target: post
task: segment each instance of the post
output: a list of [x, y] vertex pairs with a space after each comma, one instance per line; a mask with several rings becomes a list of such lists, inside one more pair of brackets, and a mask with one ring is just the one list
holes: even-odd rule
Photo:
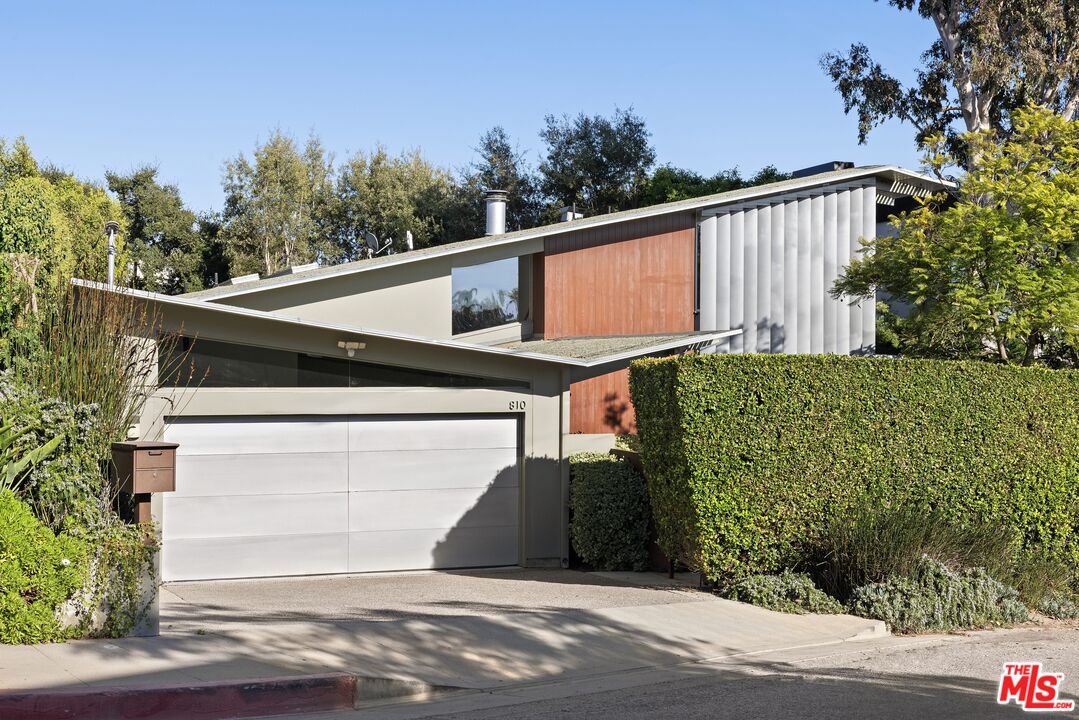
[[115, 274], [115, 236], [119, 229], [119, 224], [115, 221], [109, 220], [105, 225], [105, 231], [108, 237], [107, 262], [107, 284], [110, 288], [114, 286]]

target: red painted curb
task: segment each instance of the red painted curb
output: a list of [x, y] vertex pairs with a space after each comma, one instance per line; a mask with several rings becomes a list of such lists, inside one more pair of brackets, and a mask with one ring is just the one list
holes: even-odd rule
[[156, 720], [213, 720], [349, 709], [353, 708], [356, 686], [356, 677], [346, 673], [331, 673], [319, 675], [209, 682], [204, 684], [152, 687], [91, 687], [57, 690], [0, 692], [0, 718], [7, 720], [138, 720], [152, 718]]

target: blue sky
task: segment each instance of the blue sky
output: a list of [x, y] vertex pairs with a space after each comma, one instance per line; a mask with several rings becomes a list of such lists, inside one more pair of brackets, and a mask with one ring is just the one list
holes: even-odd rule
[[843, 116], [841, 102], [817, 64], [821, 53], [864, 40], [888, 68], [905, 79], [934, 36], [930, 23], [871, 0], [779, 0], [765, 3], [593, 2], [218, 2], [13, 3], [6, 8], [0, 60], [9, 69], [0, 103], [0, 137], [26, 136], [37, 157], [99, 182], [106, 169], [127, 170], [145, 163], [159, 164], [162, 179], [178, 184], [187, 203], [196, 210], [221, 209], [221, 164], [279, 127], [302, 138], [314, 130], [338, 158], [380, 143], [393, 152], [418, 146], [432, 162], [455, 169], [470, 161], [480, 133], [501, 123], [535, 161], [540, 147], [537, 135], [545, 113], [604, 113], [630, 105], [647, 120], [659, 160], [708, 174], [736, 165], [748, 173], [769, 162], [789, 170], [834, 159], [915, 166], [917, 161], [910, 128], [893, 123], [874, 132], [867, 146], [857, 146], [855, 118]]

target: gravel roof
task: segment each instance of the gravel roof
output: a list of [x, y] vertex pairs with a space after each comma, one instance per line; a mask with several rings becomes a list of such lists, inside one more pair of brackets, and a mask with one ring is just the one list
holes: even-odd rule
[[496, 345], [498, 347], [516, 351], [571, 358], [582, 360], [590, 360], [691, 339], [696, 336], [713, 337], [715, 332], [654, 335], [612, 336], [518, 341]]

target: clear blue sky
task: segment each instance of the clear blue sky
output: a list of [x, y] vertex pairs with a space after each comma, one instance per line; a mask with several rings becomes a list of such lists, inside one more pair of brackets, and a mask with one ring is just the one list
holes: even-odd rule
[[875, 131], [867, 146], [857, 146], [854, 118], [843, 116], [841, 102], [817, 64], [821, 53], [864, 40], [889, 69], [906, 78], [934, 35], [930, 23], [871, 0], [679, 3], [639, 2], [216, 2], [11, 3], [5, 8], [0, 60], [8, 69], [0, 102], [0, 137], [26, 136], [37, 157], [99, 182], [107, 168], [124, 171], [145, 163], [158, 164], [163, 179], [177, 184], [194, 210], [221, 209], [221, 164], [279, 127], [302, 138], [314, 130], [338, 158], [381, 143], [393, 152], [418, 146], [432, 162], [456, 169], [470, 161], [480, 133], [499, 123], [536, 159], [540, 145], [537, 135], [545, 113], [610, 113], [615, 106], [632, 107], [647, 120], [660, 161], [710, 174], [735, 165], [748, 173], [769, 162], [787, 170], [835, 159], [917, 165], [911, 129], [894, 123]]

